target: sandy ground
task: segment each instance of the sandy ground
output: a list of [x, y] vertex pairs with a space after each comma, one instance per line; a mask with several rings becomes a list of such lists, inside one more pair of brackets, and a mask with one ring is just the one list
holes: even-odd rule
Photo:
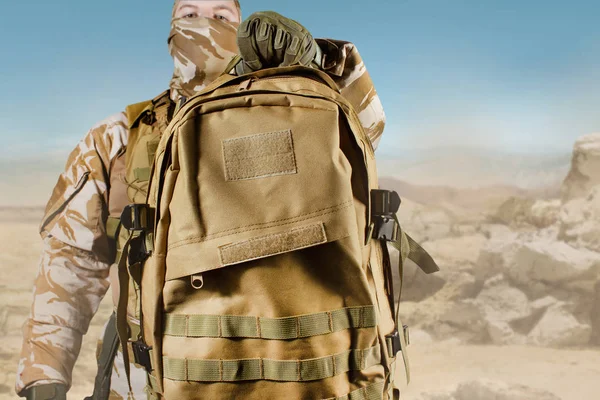
[[[564, 350], [528, 347], [509, 347], [456, 345], [451, 342], [430, 344], [419, 343], [417, 338], [411, 346], [412, 382], [404, 391], [404, 400], [416, 399], [419, 393], [446, 388], [460, 382], [483, 378], [522, 384], [550, 391], [564, 400], [592, 400], [600, 398], [600, 350]], [[19, 212], [0, 210], [0, 332], [2, 343], [0, 350], [0, 399], [17, 399], [13, 389], [17, 362], [21, 344], [21, 326], [29, 311], [32, 284], [36, 273], [40, 247], [40, 242], [37, 232], [39, 209]], [[95, 342], [103, 325], [111, 311], [110, 300], [107, 296], [93, 322], [89, 332], [85, 339], [79, 360], [74, 371], [74, 385], [69, 395], [69, 399], [81, 399], [90, 394], [95, 372]]]

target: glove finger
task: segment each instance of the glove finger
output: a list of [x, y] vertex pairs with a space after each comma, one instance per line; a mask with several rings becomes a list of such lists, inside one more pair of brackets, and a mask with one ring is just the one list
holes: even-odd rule
[[274, 55], [273, 62], [274, 62], [273, 66], [281, 66], [284, 61], [286, 49], [287, 49], [288, 43], [291, 39], [290, 35], [285, 30], [281, 29], [277, 29], [274, 41]]
[[262, 20], [260, 24], [256, 33], [256, 49], [258, 50], [258, 54], [259, 58], [263, 61], [263, 65], [272, 66], [273, 64], [274, 53], [273, 48], [273, 27], [270, 22], [266, 20]]
[[299, 54], [301, 50], [300, 45], [302, 40], [297, 36], [292, 36], [290, 41], [288, 43], [281, 65], [284, 66], [294, 65], [297, 64]]
[[303, 49], [303, 53], [300, 56], [298, 60], [299, 64], [306, 66], [310, 65], [315, 59], [317, 52], [318, 45], [314, 39], [311, 34], [307, 34], [304, 38], [301, 48]]
[[260, 19], [250, 18], [243, 22], [238, 29], [237, 42], [240, 55], [243, 59], [246, 67], [252, 70], [259, 70], [263, 65], [260, 56], [260, 52], [257, 47], [256, 40], [256, 33], [260, 24]]

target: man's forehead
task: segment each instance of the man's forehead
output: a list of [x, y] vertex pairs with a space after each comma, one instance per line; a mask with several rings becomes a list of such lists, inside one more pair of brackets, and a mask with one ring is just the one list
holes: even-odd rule
[[192, 7], [203, 6], [207, 6], [211, 7], [216, 10], [222, 9], [229, 10], [234, 13], [237, 13], [241, 18], [241, 10], [239, 0], [175, 0], [173, 10], [173, 16], [178, 10], [182, 10], [186, 6]]
[[239, 6], [239, 2], [235, 0], [175, 0], [175, 6], [194, 5], [208, 5], [212, 6], [216, 8], [226, 8], [237, 9]]

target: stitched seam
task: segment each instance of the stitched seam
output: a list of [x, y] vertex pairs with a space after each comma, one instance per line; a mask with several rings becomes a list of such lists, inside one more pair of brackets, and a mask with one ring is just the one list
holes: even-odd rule
[[291, 135], [291, 129], [287, 129], [285, 130], [284, 130], [255, 134], [237, 138], [232, 138], [223, 140], [224, 143], [232, 142], [237, 141], [243, 141], [252, 140], [256, 138], [257, 139], [263, 136], [275, 135], [277, 134], [286, 133], [290, 133], [290, 137]]
[[227, 171], [227, 181], [233, 182], [234, 181], [238, 181], [247, 180], [265, 177], [269, 177], [287, 175], [295, 174], [297, 173], [297, 169], [296, 168], [292, 170], [279, 171], [271, 173], [268, 173], [260, 175], [256, 175], [246, 176], [238, 178], [231, 178], [229, 174], [229, 171]]
[[[264, 133], [246, 136], [245, 137], [223, 140], [222, 145], [224, 155], [225, 167], [225, 172], [227, 181], [236, 181], [283, 175], [297, 173], [297, 167], [291, 129], [286, 130]], [[291, 147], [289, 151], [273, 153], [257, 156], [252, 156], [241, 158], [236, 158], [232, 159], [227, 157], [226, 145], [237, 141], [248, 142], [255, 142], [260, 141], [264, 137], [282, 136], [281, 133], [288, 134], [283, 137], [284, 141]], [[291, 159], [294, 165], [293, 169], [288, 169], [262, 173], [256, 173], [252, 175], [245, 175], [237, 177], [231, 173], [231, 165], [236, 162], [240, 162], [245, 160], [260, 159], [267, 159], [279, 155], [291, 155]]]
[[[262, 241], [268, 238], [276, 237], [285, 235], [287, 234], [275, 234], [262, 237], [257, 239], [253, 239], [236, 243], [219, 248], [219, 256], [220, 262], [224, 265], [232, 265], [239, 262], [243, 261], [245, 262], [260, 259], [267, 257], [290, 252], [307, 248], [314, 246], [318, 244], [323, 244], [328, 242], [326, 235], [323, 235], [323, 237], [320, 241], [313, 242], [299, 246], [293, 247], [283, 250], [277, 250], [273, 252], [264, 253], [254, 256], [250, 258], [245, 258], [242, 260], [234, 260], [227, 262], [224, 259], [223, 249], [224, 251], [231, 247], [235, 247], [255, 241]], [[303, 229], [294, 229], [297, 230], [305, 230]], [[321, 230], [324, 232], [324, 229]], [[322, 228], [322, 222], [321, 225]]]
[[[261, 91], [260, 90], [253, 93], [247, 91], [243, 91], [243, 95], [254, 94], [265, 94], [269, 95], [273, 94], [278, 95], [285, 95], [291, 93], [303, 98], [315, 98], [314, 95], [300, 93], [305, 92], [316, 93], [317, 99], [336, 104], [339, 108], [339, 105], [336, 101], [326, 97], [317, 91], [305, 89], [301, 89], [299, 90], [276, 91], [270, 90], [266, 93], [256, 93]], [[247, 105], [241, 104], [226, 108], [202, 113], [203, 116], [234, 109], [243, 108], [245, 109], [257, 107], [270, 107], [289, 108], [289, 106], [274, 104], [259, 104], [248, 107]], [[176, 125], [175, 129], [179, 128], [186, 123], [195, 118], [199, 117], [197, 109], [208, 103], [209, 102], [202, 102], [204, 103], [194, 105], [193, 108], [187, 111], [185, 116]], [[292, 106], [292, 108], [297, 109], [315, 110], [335, 113], [339, 110], [333, 110], [328, 108], [312, 107], [297, 105]], [[233, 97], [239, 97], [237, 96], [228, 96], [225, 97], [212, 100], [212, 101], [227, 100]]]
[[[353, 203], [351, 200], [344, 203], [329, 207], [296, 217], [286, 218], [270, 222], [254, 224], [218, 232], [209, 235], [192, 237], [175, 242], [168, 246], [168, 249], [172, 249], [178, 247], [188, 244], [212, 240], [209, 238], [216, 238], [230, 234], [245, 232], [250, 232], [267, 228], [282, 226], [297, 222], [301, 222], [310, 219], [314, 217], [332, 214], [350, 207]], [[289, 221], [282, 224], [279, 224], [279, 222]], [[256, 227], [252, 229], [246, 229], [244, 228]]]
[[293, 232], [303, 231], [310, 230], [314, 229], [317, 225], [321, 228], [322, 223], [315, 223], [314, 225], [306, 227], [295, 228], [288, 231], [284, 233], [278, 233], [267, 235], [261, 237], [238, 242], [220, 247], [221, 250], [227, 250], [233, 247], [237, 247], [244, 244], [256, 242], [261, 242], [268, 239], [277, 237], [286, 236]]
[[240, 161], [244, 161], [254, 159], [270, 157], [281, 155], [292, 155], [293, 153], [293, 149], [290, 151], [284, 151], [271, 153], [267, 154], [252, 156], [247, 157], [230, 159], [226, 159], [227, 164], [228, 163]]

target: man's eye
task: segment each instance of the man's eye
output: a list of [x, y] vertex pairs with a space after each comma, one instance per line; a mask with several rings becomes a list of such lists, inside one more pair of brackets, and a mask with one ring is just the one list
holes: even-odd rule
[[189, 13], [185, 15], [184, 14], [184, 18], [197, 18], [198, 16], [198, 14], [196, 13]]
[[214, 18], [220, 20], [225, 21], [229, 21], [229, 19], [223, 15], [215, 15]]

